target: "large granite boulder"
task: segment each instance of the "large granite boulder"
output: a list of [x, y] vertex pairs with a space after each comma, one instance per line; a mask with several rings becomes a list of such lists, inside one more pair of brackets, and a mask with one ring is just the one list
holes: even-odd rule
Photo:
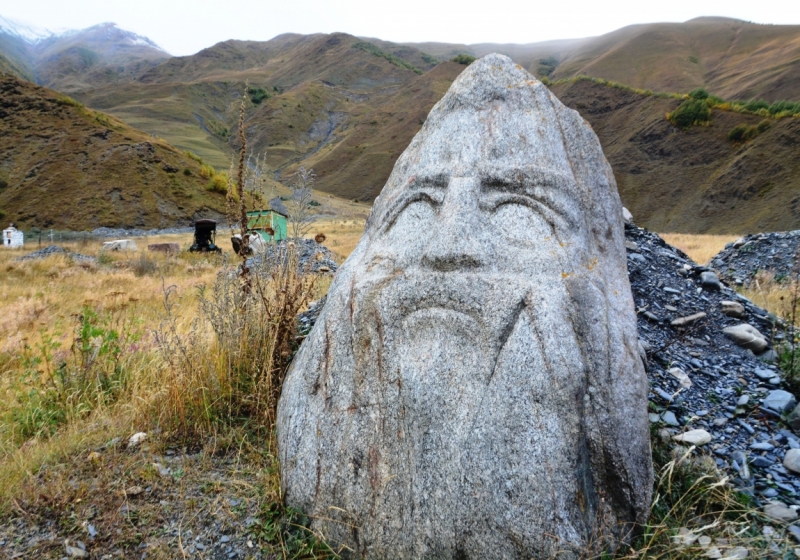
[[286, 504], [304, 511], [332, 546], [347, 556], [374, 558], [540, 558], [575, 558], [591, 547], [614, 549], [647, 517], [651, 497], [652, 475], [647, 409], [647, 381], [638, 353], [635, 314], [626, 271], [622, 210], [612, 172], [589, 125], [575, 111], [565, 108], [540, 82], [505, 56], [490, 55], [472, 64], [455, 81], [396, 164], [373, 209], [360, 244], [335, 277], [322, 313], [288, 373], [278, 410], [278, 440]]

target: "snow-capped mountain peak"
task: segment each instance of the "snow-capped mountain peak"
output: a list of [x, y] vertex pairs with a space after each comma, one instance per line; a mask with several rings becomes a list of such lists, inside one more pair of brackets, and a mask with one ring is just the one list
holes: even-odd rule
[[3, 33], [18, 37], [28, 43], [34, 44], [51, 37], [55, 34], [52, 31], [29, 24], [17, 21], [1, 16], [0, 17], [0, 33]]

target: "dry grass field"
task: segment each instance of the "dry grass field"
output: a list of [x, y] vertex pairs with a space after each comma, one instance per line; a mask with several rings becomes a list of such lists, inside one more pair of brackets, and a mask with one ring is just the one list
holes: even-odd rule
[[723, 249], [726, 244], [737, 239], [740, 235], [712, 235], [696, 234], [674, 233], [661, 233], [660, 236], [668, 243], [681, 250], [699, 264], [707, 264], [710, 260], [713, 257]]
[[[249, 555], [259, 550], [268, 557], [327, 558], [336, 555], [303, 527], [303, 517], [282, 508], [270, 408], [287, 363], [280, 346], [296, 313], [327, 290], [330, 279], [299, 277], [286, 269], [254, 283], [254, 291], [265, 296], [264, 306], [248, 307], [236, 275], [218, 273], [236, 264], [221, 231], [218, 242], [226, 251], [222, 256], [186, 253], [192, 237], [188, 234], [136, 239], [138, 251], [102, 254], [99, 241], [61, 243], [66, 249], [98, 259], [92, 263], [60, 255], [32, 261], [15, 260], [38, 247], [0, 251], [0, 269], [4, 279], [0, 294], [0, 441], [0, 542], [11, 542], [22, 557], [62, 558], [66, 542], [87, 541], [91, 556], [127, 557], [144, 546], [152, 559], [201, 555], [226, 550], [220, 542], [231, 542]], [[759, 553], [769, 544], [758, 535], [740, 533], [758, 515], [723, 483], [701, 453], [674, 454], [669, 444], [654, 438], [654, 454], [659, 469], [653, 513], [645, 535], [618, 558], [692, 558], [697, 548], [675, 546], [674, 535], [700, 513], [714, 526], [708, 533]], [[357, 209], [347, 217], [321, 218], [308, 235], [326, 234], [326, 244], [341, 262], [353, 251], [363, 232], [364, 220]], [[715, 236], [664, 236], [697, 258], [726, 241]], [[146, 251], [146, 245], [157, 242], [178, 242], [183, 250], [171, 256]], [[125, 444], [137, 431], [149, 434], [145, 444], [135, 447]], [[241, 372], [256, 362], [270, 366], [242, 378]], [[103, 536], [90, 541], [87, 527]], [[786, 554], [788, 543], [774, 542]], [[288, 306], [289, 315], [273, 313]], [[274, 289], [276, 279], [285, 290]], [[227, 330], [222, 323], [239, 325]]]

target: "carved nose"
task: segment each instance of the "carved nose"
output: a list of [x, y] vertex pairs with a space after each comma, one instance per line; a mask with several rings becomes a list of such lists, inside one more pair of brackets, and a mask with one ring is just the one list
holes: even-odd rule
[[475, 182], [468, 179], [452, 179], [449, 185], [435, 225], [430, 232], [430, 237], [422, 256], [423, 266], [443, 272], [478, 268], [483, 264], [480, 227], [482, 220], [475, 190]]

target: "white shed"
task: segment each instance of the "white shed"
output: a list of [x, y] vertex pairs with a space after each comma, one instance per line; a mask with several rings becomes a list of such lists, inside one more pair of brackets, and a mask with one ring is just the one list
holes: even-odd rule
[[23, 246], [24, 240], [23, 232], [16, 229], [12, 224], [8, 229], [3, 230], [3, 246], [7, 248], [19, 248]]

